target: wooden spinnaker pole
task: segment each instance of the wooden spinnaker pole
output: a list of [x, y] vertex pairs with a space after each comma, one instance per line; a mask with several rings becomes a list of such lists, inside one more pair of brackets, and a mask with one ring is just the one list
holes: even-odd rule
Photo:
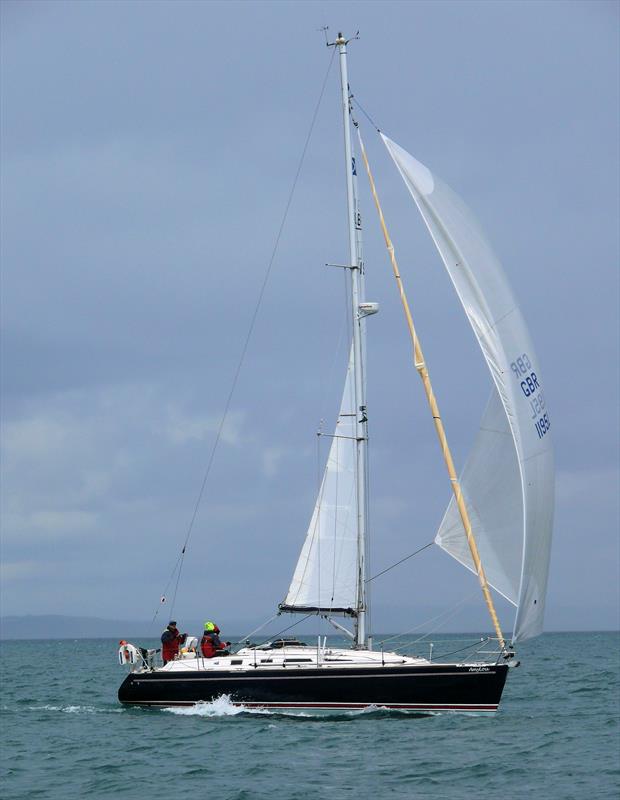
[[377, 212], [394, 273], [412, 342], [415, 367], [422, 380], [445, 462], [453, 491], [472, 557], [482, 590], [501, 648], [505, 650], [505, 643], [489, 587], [479, 555], [468, 512], [449, 447], [443, 423], [432, 387], [419, 339], [416, 333], [412, 316], [400, 274], [393, 245], [384, 218], [364, 145], [360, 135], [359, 139], [361, 150]]

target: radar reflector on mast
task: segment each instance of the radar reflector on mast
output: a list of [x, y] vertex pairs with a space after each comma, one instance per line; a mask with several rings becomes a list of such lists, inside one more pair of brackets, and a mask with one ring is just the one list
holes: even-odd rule
[[369, 316], [375, 314], [379, 312], [379, 303], [375, 302], [361, 302], [358, 306], [360, 317], [364, 317]]

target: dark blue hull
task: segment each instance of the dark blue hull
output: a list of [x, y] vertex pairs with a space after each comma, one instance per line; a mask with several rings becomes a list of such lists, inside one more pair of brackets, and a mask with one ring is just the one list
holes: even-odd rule
[[119, 689], [118, 697], [122, 704], [147, 706], [179, 706], [211, 701], [223, 695], [229, 696], [231, 703], [251, 707], [278, 708], [310, 708], [330, 710], [363, 708], [373, 706], [416, 711], [458, 711], [495, 712], [500, 701], [508, 670], [506, 664], [479, 666], [430, 664], [418, 666], [386, 666], [350, 668], [317, 668], [278, 670], [246, 671], [232, 674], [228, 671], [146, 672], [129, 674]]

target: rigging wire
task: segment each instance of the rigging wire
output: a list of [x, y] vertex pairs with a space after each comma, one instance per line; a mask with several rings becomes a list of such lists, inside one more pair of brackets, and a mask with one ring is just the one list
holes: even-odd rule
[[[419, 625], [407, 632], [382, 640], [381, 645], [407, 633], [414, 632], [430, 622], [431, 623], [448, 613], [448, 617], [443, 621], [439, 627], [444, 625], [457, 613], [460, 608], [473, 594], [460, 601], [454, 608], [454, 613], [449, 609]], [[433, 545], [435, 541], [431, 541], [422, 547], [411, 553], [380, 572], [367, 579], [365, 583], [368, 585], [377, 578], [383, 575], [422, 552]], [[362, 113], [378, 134], [382, 131], [354, 94], [350, 92], [349, 97], [349, 101], [352, 106], [355, 105]], [[415, 641], [420, 641], [432, 633], [429, 632]], [[358, 128], [358, 123], [354, 120], [355, 127]], [[367, 473], [367, 482], [369, 477]]]
[[167, 583], [166, 584], [162, 596], [161, 594], [160, 605], [156, 609], [153, 616], [151, 621], [151, 625], [153, 625], [159, 613], [161, 607], [166, 601], [166, 596], [170, 585], [178, 568], [181, 557], [180, 553], [176, 561]]
[[[344, 314], [338, 336], [337, 344], [332, 358], [327, 380], [323, 385], [323, 392], [320, 407], [321, 407], [320, 424], [317, 434], [316, 464], [317, 468], [317, 506], [321, 507], [323, 500], [323, 480], [321, 452], [321, 440], [324, 435], [323, 428], [327, 399], [327, 387], [332, 385], [337, 361], [340, 357], [346, 333], [351, 327], [352, 314], [347, 281], [349, 269], [343, 269], [344, 283]], [[331, 598], [332, 602], [335, 594], [337, 509], [334, 521], [334, 533]], [[321, 516], [319, 512], [315, 533], [318, 527], [317, 550], [319, 564], [321, 561], [320, 552], [321, 532], [320, 534]], [[336, 444], [336, 461], [338, 461], [339, 449], [338, 437], [334, 437], [328, 451], [328, 456], [325, 468], [328, 464], [332, 446]], [[318, 578], [318, 595], [321, 599], [321, 572], [319, 569]], [[336, 496], [338, 491], [337, 485], [339, 470], [336, 468]], [[347, 375], [349, 366], [349, 350], [347, 350]], [[320, 618], [318, 624], [320, 633], [322, 623]], [[340, 419], [340, 410], [336, 419]], [[314, 532], [312, 541], [314, 543]]]
[[[183, 546], [167, 585], [169, 586], [177, 569], [178, 571], [171, 607], [170, 615], [173, 614], [186, 551], [214, 460], [228, 414], [232, 399], [245, 358], [277, 252], [310, 141], [327, 84], [336, 51], [334, 48], [325, 74], [318, 99], [315, 106], [309, 129], [301, 154], [282, 218], [252, 316], [248, 330], [219, 425], [201, 485], [186, 534]], [[165, 592], [153, 618], [154, 622], [165, 599]]]
[[240, 644], [249, 640], [251, 636], [252, 636], [267, 626], [271, 622], [281, 614], [278, 612], [265, 622], [263, 623], [257, 628], [252, 631], [241, 638], [237, 644]]
[[[414, 640], [413, 645], [427, 638], [441, 629], [459, 613], [463, 605], [471, 598], [477, 595], [477, 590], [463, 600], [450, 610], [449, 608], [444, 619], [432, 630], [427, 632]], [[401, 647], [396, 649], [402, 649], [402, 645]]]
[[331, 391], [333, 388], [335, 371], [338, 363], [341, 359], [346, 333], [349, 328], [350, 309], [347, 294], [346, 271], [343, 269], [345, 279], [344, 284], [344, 289], [345, 311], [340, 326], [336, 346], [333, 350], [333, 354], [327, 374], [326, 379], [322, 381], [319, 407], [320, 411], [319, 417], [321, 425], [320, 434], [322, 434], [322, 425], [325, 420], [327, 413], [328, 402], [331, 402]]
[[473, 650], [477, 653], [484, 646], [489, 643], [491, 639], [487, 636], [475, 640], [475, 642], [469, 644], [464, 647], [452, 651], [447, 653], [442, 653], [438, 656], [435, 656], [435, 658], [445, 658], [456, 654], [464, 651]]
[[430, 547], [434, 544], [434, 540], [425, 545], [414, 552], [406, 556], [385, 569], [373, 576], [367, 579], [365, 583], [369, 583], [372, 581], [388, 572], [392, 569], [401, 564]]
[[[365, 560], [365, 573], [369, 572], [371, 564], [370, 555], [371, 534], [372, 528], [371, 517], [370, 513], [371, 509], [370, 499], [371, 473], [371, 452], [369, 436], [367, 432], [366, 451], [366, 468], [365, 485], [366, 525]], [[370, 583], [376, 575], [364, 581], [365, 589], [365, 597], [367, 620], [366, 633], [367, 637], [372, 636], [372, 599]]]
[[368, 120], [373, 127], [377, 133], [381, 133], [381, 130], [370, 116], [365, 110], [355, 95], [351, 93], [350, 96], [350, 100], [355, 104]]
[[314, 613], [309, 613], [289, 626], [283, 629], [269, 637], [269, 639], [266, 639], [258, 645], [254, 647], [259, 647], [264, 644], [275, 639], [279, 636], [297, 626], [297, 625], [315, 615]]
[[394, 635], [386, 638], [380, 641], [381, 645], [407, 635], [415, 632], [427, 625], [436, 621], [443, 617], [447, 617], [438, 627], [428, 632], [412, 642], [395, 649], [396, 651], [404, 647], [408, 647], [418, 642], [431, 635], [448, 622], [451, 618], [457, 614], [461, 607], [478, 593], [478, 588], [475, 591], [467, 595], [452, 607], [406, 631]]

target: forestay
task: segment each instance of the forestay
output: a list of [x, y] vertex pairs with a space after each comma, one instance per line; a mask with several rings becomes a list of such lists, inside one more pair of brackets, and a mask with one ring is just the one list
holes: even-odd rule
[[280, 610], [301, 612], [316, 611], [340, 614], [354, 614], [357, 607], [358, 546], [356, 517], [357, 507], [355, 465], [356, 461], [355, 398], [353, 371], [353, 351], [351, 347], [342, 401], [320, 489], [307, 533], [286, 598], [280, 606]]
[[[500, 264], [471, 212], [456, 194], [413, 157], [386, 136], [381, 136], [417, 205], [442, 258], [490, 369], [494, 387], [474, 446], [463, 472], [461, 483], [488, 583], [517, 606], [513, 642], [538, 635], [542, 631], [551, 541], [554, 498], [554, 469], [549, 417], [538, 362], [522, 316]], [[475, 571], [454, 497], [449, 505], [434, 541], [469, 569]]]

